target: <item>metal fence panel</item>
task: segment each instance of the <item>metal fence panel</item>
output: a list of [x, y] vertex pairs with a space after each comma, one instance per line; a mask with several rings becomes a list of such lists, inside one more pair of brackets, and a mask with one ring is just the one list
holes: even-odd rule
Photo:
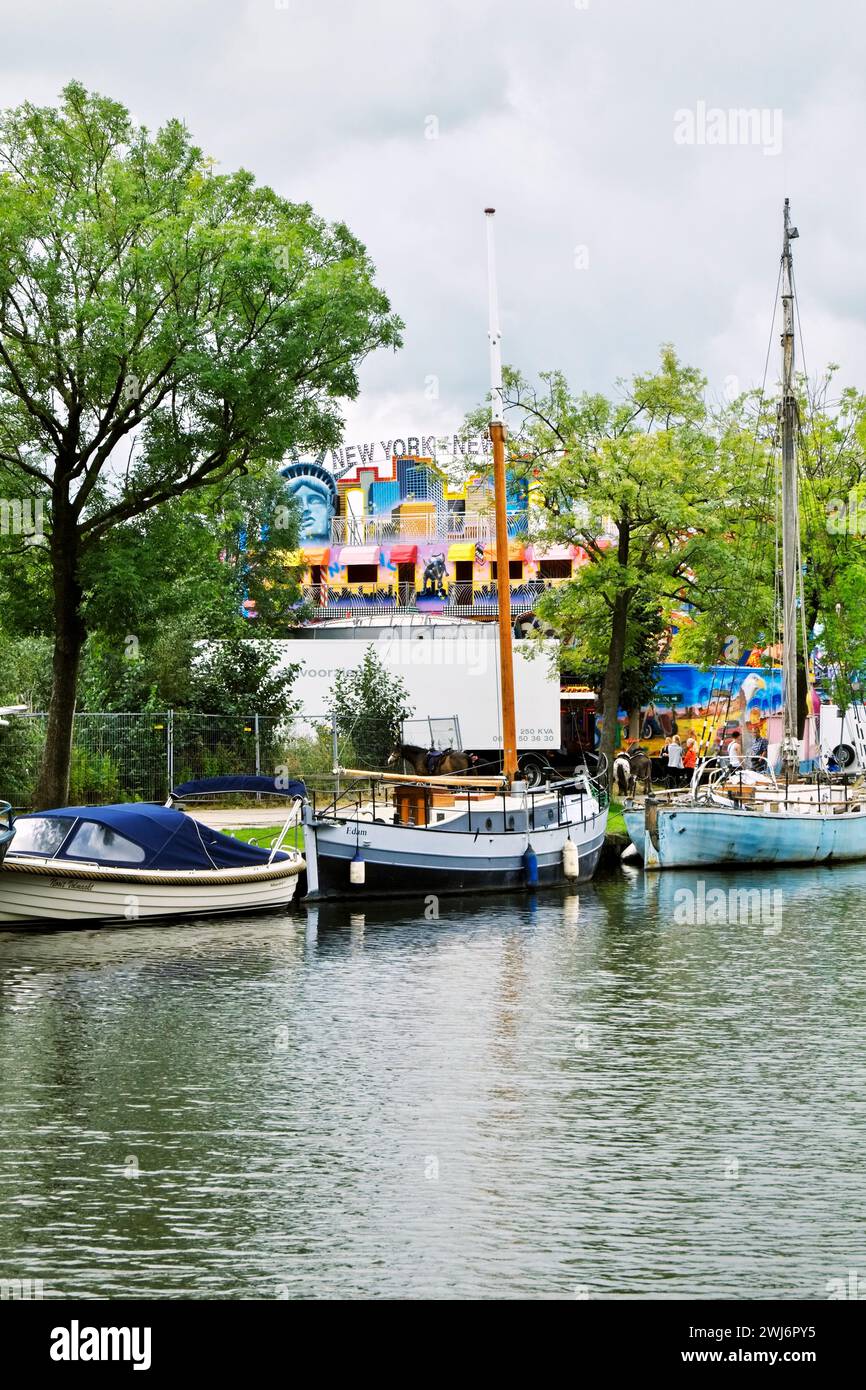
[[[130, 800], [164, 802], [171, 788], [189, 780], [236, 773], [301, 778], [322, 792], [335, 786], [334, 767], [383, 768], [394, 743], [394, 735], [378, 710], [364, 706], [336, 729], [332, 714], [285, 717], [256, 715], [210, 715], [168, 710], [124, 713], [81, 712], [74, 719], [69, 804], [93, 805]], [[0, 794], [18, 809], [32, 806], [45, 738], [47, 714], [40, 712], [14, 717], [0, 733]], [[406, 720], [403, 741], [427, 747], [462, 749], [459, 722], [456, 718]]]
[[444, 718], [417, 718], [405, 720], [402, 727], [404, 743], [437, 750], [450, 749], [462, 752], [462, 743], [458, 717]]

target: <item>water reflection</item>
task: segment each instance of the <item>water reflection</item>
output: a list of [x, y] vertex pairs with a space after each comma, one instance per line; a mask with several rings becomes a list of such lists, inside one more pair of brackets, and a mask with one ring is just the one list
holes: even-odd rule
[[[781, 929], [768, 933], [760, 921], [687, 921], [678, 892], [696, 893], [696, 874], [622, 872], [582, 889], [515, 898], [338, 904], [231, 922], [0, 935], [0, 1073], [4, 1142], [0, 1156], [0, 1273], [43, 1278], [50, 1288], [74, 1295], [266, 1298], [352, 1296], [589, 1296], [823, 1296], [827, 1281], [866, 1264], [861, 1151], [866, 1108], [862, 1042], [866, 932], [861, 908], [866, 868], [848, 867], [747, 875], [759, 890], [782, 893]], [[703, 892], [731, 884], [724, 875], [706, 874]]]

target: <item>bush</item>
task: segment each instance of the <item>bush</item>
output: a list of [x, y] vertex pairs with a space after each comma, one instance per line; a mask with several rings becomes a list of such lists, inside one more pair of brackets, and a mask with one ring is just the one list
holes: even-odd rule
[[94, 805], [115, 803], [125, 799], [122, 789], [118, 766], [109, 754], [93, 754], [82, 748], [73, 748], [69, 797], [71, 805]]
[[[354, 766], [383, 769], [390, 753], [401, 740], [402, 723], [413, 714], [405, 684], [401, 678], [387, 672], [372, 647], [367, 647], [359, 667], [353, 670], [337, 672], [329, 708], [336, 717], [340, 746], [351, 743], [356, 751]], [[350, 765], [341, 754], [344, 765]]]
[[30, 808], [36, 779], [41, 758], [44, 739], [43, 720], [23, 717], [13, 717], [8, 727], [0, 729], [0, 797], [18, 808]]

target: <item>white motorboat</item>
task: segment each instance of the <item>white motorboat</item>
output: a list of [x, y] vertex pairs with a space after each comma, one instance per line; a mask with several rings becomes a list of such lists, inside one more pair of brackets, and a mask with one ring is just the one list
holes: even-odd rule
[[[12, 838], [0, 869], [0, 926], [33, 927], [95, 925], [112, 922], [126, 923], [278, 909], [289, 905], [306, 864], [299, 852], [279, 847], [297, 813], [293, 811], [274, 847], [269, 851], [220, 833], [173, 806], [131, 803], [98, 807], [68, 807], [21, 816], [14, 820]], [[281, 791], [299, 806], [306, 789], [299, 783]], [[179, 787], [172, 795], [181, 800], [185, 789]], [[192, 783], [198, 792], [209, 784]]]
[[4, 858], [14, 834], [14, 827], [12, 821], [12, 809], [9, 803], [0, 802], [0, 865]]

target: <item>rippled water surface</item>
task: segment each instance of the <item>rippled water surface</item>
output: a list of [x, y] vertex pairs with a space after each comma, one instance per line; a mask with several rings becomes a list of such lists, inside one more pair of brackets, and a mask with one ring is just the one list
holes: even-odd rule
[[866, 868], [756, 874], [748, 885], [783, 893], [776, 924], [680, 925], [675, 894], [695, 876], [618, 874], [576, 894], [440, 903], [440, 918], [370, 902], [362, 916], [340, 908], [234, 922], [0, 936], [0, 1277], [42, 1278], [48, 1295], [180, 1297], [826, 1297], [827, 1281], [866, 1268]]

